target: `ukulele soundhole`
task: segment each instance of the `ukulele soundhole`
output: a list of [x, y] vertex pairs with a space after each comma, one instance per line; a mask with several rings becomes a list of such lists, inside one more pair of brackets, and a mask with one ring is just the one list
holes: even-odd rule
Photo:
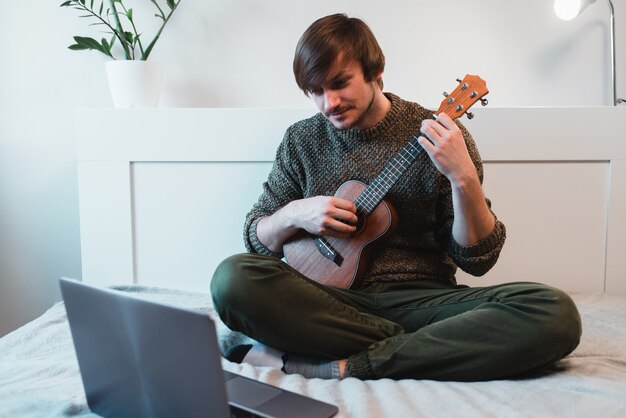
[[[356, 231], [351, 236], [355, 236], [359, 234], [365, 227], [367, 222], [366, 221], [366, 215], [361, 213], [362, 214], [357, 214], [358, 219], [356, 225]], [[340, 221], [348, 225], [354, 225], [342, 219]]]
[[353, 236], [357, 235], [361, 232], [362, 232], [365, 227], [367, 222], [367, 218], [365, 214], [358, 214], [358, 219], [356, 225], [356, 231], [352, 234]]

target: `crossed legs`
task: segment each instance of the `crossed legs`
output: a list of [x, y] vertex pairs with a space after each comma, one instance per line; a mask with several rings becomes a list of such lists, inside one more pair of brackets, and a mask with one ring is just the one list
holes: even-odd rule
[[239, 331], [256, 340], [290, 353], [329, 359], [348, 359], [347, 366], [350, 375], [361, 379], [390, 378], [414, 378], [444, 380], [486, 380], [509, 377], [555, 362], [570, 353], [577, 346], [581, 332], [580, 316], [572, 300], [562, 291], [537, 283], [513, 283], [483, 288], [447, 287], [435, 282], [419, 281], [396, 283], [381, 283], [356, 291], [323, 286], [308, 279], [277, 259], [253, 254], [241, 254], [226, 259], [216, 270], [211, 285], [214, 304], [221, 318], [231, 329]]

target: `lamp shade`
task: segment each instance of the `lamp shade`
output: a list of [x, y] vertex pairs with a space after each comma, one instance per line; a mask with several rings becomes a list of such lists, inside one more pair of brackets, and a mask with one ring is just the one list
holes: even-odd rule
[[573, 19], [579, 15], [587, 6], [596, 0], [555, 0], [554, 5], [554, 10], [556, 14], [560, 19], [565, 20], [569, 20]]

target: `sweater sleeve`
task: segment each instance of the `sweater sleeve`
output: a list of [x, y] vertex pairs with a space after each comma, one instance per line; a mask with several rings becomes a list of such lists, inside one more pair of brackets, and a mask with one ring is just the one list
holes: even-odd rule
[[302, 188], [299, 183], [298, 166], [290, 137], [291, 127], [285, 135], [277, 150], [275, 160], [267, 180], [263, 184], [263, 190], [258, 200], [246, 216], [244, 226], [244, 242], [246, 249], [250, 252], [282, 258], [283, 254], [274, 252], [261, 243], [256, 232], [258, 223], [262, 218], [270, 215], [291, 201], [302, 198]]
[[[491, 207], [491, 201], [486, 199], [487, 204], [496, 221], [495, 226], [491, 233], [477, 242], [467, 246], [459, 244], [452, 235], [452, 226], [454, 219], [454, 211], [452, 201], [450, 182], [442, 176], [442, 185], [440, 191], [440, 214], [442, 221], [442, 238], [447, 244], [447, 253], [457, 266], [469, 274], [476, 276], [481, 276], [485, 274], [494, 266], [498, 259], [506, 237], [506, 229], [504, 225], [496, 216]], [[469, 132], [459, 123], [465, 138], [469, 153], [475, 165], [481, 186], [483, 182], [483, 168], [481, 158], [475, 143]]]

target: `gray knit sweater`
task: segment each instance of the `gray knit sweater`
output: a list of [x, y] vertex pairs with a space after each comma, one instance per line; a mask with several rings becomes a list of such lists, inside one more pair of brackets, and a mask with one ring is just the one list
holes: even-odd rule
[[[333, 195], [338, 187], [347, 180], [358, 180], [369, 185], [382, 170], [386, 162], [401, 149], [418, 133], [423, 119], [432, 117], [433, 112], [390, 93], [385, 93], [392, 103], [391, 109], [382, 121], [368, 130], [349, 129], [341, 131], [336, 129], [319, 113], [308, 119], [296, 123], [288, 129], [276, 153], [276, 158], [268, 179], [263, 185], [263, 192], [247, 216], [244, 227], [244, 239], [248, 251], [282, 258], [282, 254], [272, 252], [260, 242], [256, 234], [256, 227], [260, 219], [271, 214], [292, 200], [321, 195]], [[371, 255], [369, 267], [363, 283], [383, 281], [436, 280], [454, 285], [457, 266], [469, 273], [478, 276], [483, 275], [495, 264], [505, 240], [505, 226], [498, 220], [492, 233], [474, 245], [461, 247], [452, 237], [453, 212], [450, 183], [434, 166], [426, 152], [422, 152], [414, 163], [392, 188], [385, 198], [396, 208], [399, 222], [398, 228], [389, 239], [376, 246]], [[460, 123], [469, 152], [482, 183], [483, 173], [481, 159], [472, 137]]]

